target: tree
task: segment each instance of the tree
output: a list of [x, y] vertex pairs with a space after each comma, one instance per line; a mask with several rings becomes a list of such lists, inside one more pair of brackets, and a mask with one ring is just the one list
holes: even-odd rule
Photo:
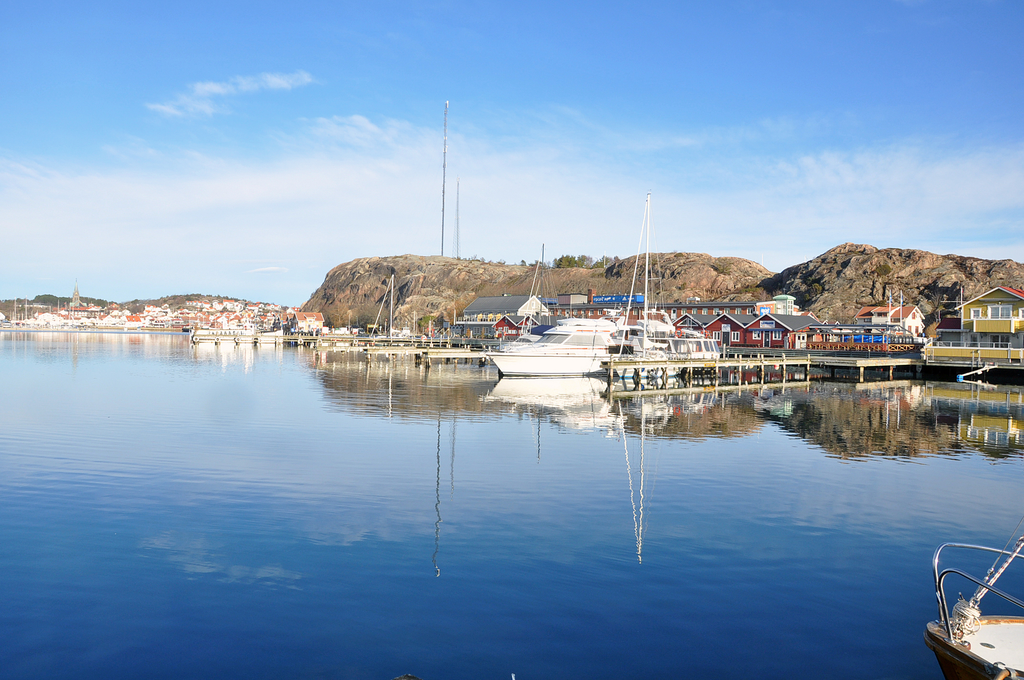
[[573, 255], [564, 255], [554, 260], [553, 265], [556, 268], [588, 268], [595, 262], [592, 257], [585, 255], [571, 256]]

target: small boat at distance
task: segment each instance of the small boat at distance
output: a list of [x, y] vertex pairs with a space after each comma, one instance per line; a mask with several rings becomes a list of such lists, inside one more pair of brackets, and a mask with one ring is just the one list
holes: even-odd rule
[[[924, 636], [926, 644], [933, 650], [946, 680], [1003, 680], [1024, 677], [1024, 616], [982, 616], [980, 606], [982, 598], [991, 593], [1024, 610], [1023, 601], [995, 587], [995, 582], [1016, 559], [1023, 559], [1024, 539], [1023, 534], [1009, 550], [967, 544], [947, 543], [938, 547], [933, 556], [933, 572], [940, 619], [927, 624]], [[939, 569], [940, 556], [945, 549], [963, 549], [997, 554], [996, 560], [984, 578], [979, 578], [957, 568]], [[948, 607], [944, 589], [945, 579], [952, 574], [976, 584], [977, 589], [969, 601], [961, 596], [950, 611]]]

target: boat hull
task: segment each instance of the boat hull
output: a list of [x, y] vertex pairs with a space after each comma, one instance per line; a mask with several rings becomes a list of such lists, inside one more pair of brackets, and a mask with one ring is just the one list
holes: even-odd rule
[[535, 376], [568, 377], [592, 375], [604, 372], [601, 363], [609, 358], [607, 353], [578, 353], [570, 354], [519, 351], [515, 352], [493, 352], [486, 355], [495, 365], [503, 376]]
[[[950, 641], [943, 626], [936, 620], [927, 624], [924, 636], [927, 646], [933, 650], [946, 680], [1003, 680], [1013, 675], [1008, 671], [1004, 671], [994, 663], [1002, 661], [1019, 672], [1024, 669], [1019, 668], [1021, 655], [1019, 643], [1024, 641], [1024, 618], [1016, 617], [981, 617], [982, 631], [999, 631], [999, 639], [1006, 639], [1009, 645], [1016, 648], [1006, 652], [1011, 655], [1003, 658], [998, 648], [1004, 645], [995, 645], [991, 650], [983, 647], [978, 639], [974, 640], [971, 649]], [[980, 652], [992, 657], [991, 662], [974, 652]], [[997, 636], [989, 635], [981, 636], [991, 640]]]

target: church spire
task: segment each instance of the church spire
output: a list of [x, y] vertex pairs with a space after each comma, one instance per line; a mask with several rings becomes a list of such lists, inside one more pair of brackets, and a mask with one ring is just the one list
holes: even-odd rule
[[78, 308], [82, 306], [79, 294], [78, 284], [76, 278], [74, 293], [69, 307]]

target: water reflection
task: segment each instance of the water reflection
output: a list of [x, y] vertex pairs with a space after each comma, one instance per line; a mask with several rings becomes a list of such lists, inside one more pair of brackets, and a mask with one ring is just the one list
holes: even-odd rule
[[[634, 495], [633, 469], [628, 448], [628, 438], [623, 430], [622, 437], [633, 518], [634, 530], [636, 545], [636, 552], [638, 564], [642, 564], [642, 556], [643, 538], [645, 526], [644, 510], [645, 456], [646, 432], [646, 420], [643, 413], [643, 404], [641, 404], [641, 412], [640, 419], [641, 431], [639, 449], [639, 459], [637, 467], [639, 472], [638, 487], [636, 493], [638, 500]], [[619, 422], [622, 423], [621, 406], [621, 401], [619, 405]]]
[[437, 564], [437, 557], [440, 545], [440, 525], [442, 521], [440, 510], [440, 481], [441, 459], [441, 413], [438, 411], [437, 426], [436, 472], [435, 499], [435, 506], [436, 520], [434, 526], [434, 552], [432, 556], [432, 561], [435, 571], [435, 576], [440, 578], [440, 569]]
[[[759, 677], [798, 677], [808, 666], [827, 667], [834, 677], [931, 677], [938, 671], [920, 640], [920, 625], [934, 614], [927, 558], [941, 540], [999, 543], [1019, 516], [1021, 393], [944, 384], [910, 383], [712, 390], [607, 402], [600, 381], [499, 381], [494, 369], [462, 364], [434, 366], [293, 348], [192, 346], [177, 338], [70, 339], [29, 344], [0, 335], [0, 367], [8, 388], [0, 396], [0, 537], [4, 542], [0, 657], [7, 677], [134, 677], [141, 666], [171, 677], [196, 676], [213, 667], [224, 677], [392, 677], [407, 670], [423, 677], [589, 677], [667, 677], [679, 671], [679, 640], [701, 640], [685, 663], [694, 678], [721, 674], [723, 657]], [[799, 649], [796, 661], [776, 650]]]
[[444, 364], [430, 368], [415, 365], [411, 359], [366, 358], [354, 353], [305, 352], [301, 360], [321, 384], [328, 403], [339, 410], [349, 413], [374, 417], [384, 415], [391, 418], [434, 421], [439, 409], [443, 413], [457, 413], [466, 419], [493, 410], [487, 407], [482, 399], [497, 381], [496, 370], [461, 364]]
[[365, 362], [349, 356], [329, 356], [308, 359], [330, 402], [338, 408], [358, 413], [380, 413], [402, 418], [451, 417], [451, 477], [454, 485], [455, 419], [512, 416], [536, 421], [537, 457], [541, 457], [541, 421], [568, 430], [597, 430], [616, 438], [622, 433], [645, 437], [692, 439], [745, 437], [754, 434], [769, 423], [824, 450], [828, 455], [844, 459], [878, 456], [904, 458], [977, 452], [994, 459], [1024, 453], [1020, 422], [1024, 419], [1024, 397], [1020, 388], [985, 389], [970, 385], [902, 381], [861, 385], [822, 383], [807, 386], [693, 391], [687, 394], [640, 396], [612, 404], [603, 397], [604, 381], [594, 378], [497, 378], [493, 371], [465, 365], [440, 365], [427, 370], [401, 360]]
[[613, 414], [612, 407], [602, 396], [605, 386], [601, 379], [580, 377], [576, 378], [508, 378], [500, 380], [484, 397], [485, 401], [499, 406], [503, 411], [529, 414], [568, 429], [610, 429], [617, 426], [618, 420]]

